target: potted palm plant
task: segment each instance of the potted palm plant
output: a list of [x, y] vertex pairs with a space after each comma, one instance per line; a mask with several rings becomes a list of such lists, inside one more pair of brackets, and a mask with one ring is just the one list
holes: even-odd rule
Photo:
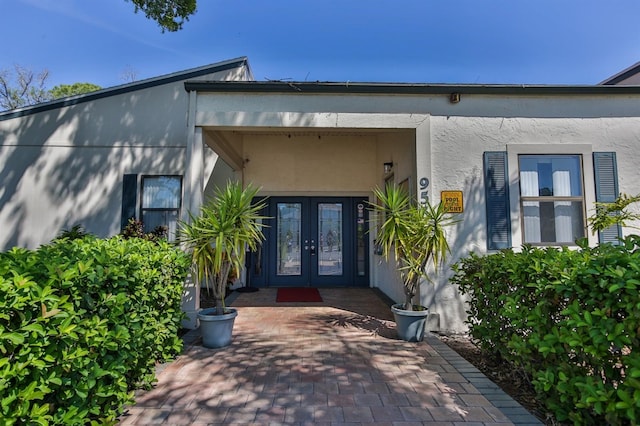
[[433, 205], [429, 202], [420, 203], [414, 202], [403, 188], [388, 184], [384, 191], [379, 188], [373, 190], [378, 201], [371, 204], [372, 210], [377, 213], [378, 218], [381, 222], [378, 230], [376, 242], [381, 253], [387, 260], [393, 255], [402, 281], [405, 298], [404, 303], [393, 305], [392, 309], [400, 338], [407, 341], [422, 341], [428, 312], [425, 307], [414, 301], [420, 286], [424, 280], [431, 281], [426, 269], [432, 264], [436, 272], [444, 262], [450, 250], [445, 231], [446, 228], [458, 222], [455, 217], [447, 212], [443, 203]]
[[226, 346], [231, 343], [233, 324], [238, 311], [225, 306], [226, 289], [229, 275], [240, 276], [240, 271], [244, 265], [247, 248], [254, 251], [264, 239], [262, 218], [260, 212], [265, 206], [264, 202], [253, 204], [253, 200], [259, 190], [250, 185], [245, 188], [238, 182], [229, 182], [225, 188], [218, 188], [213, 198], [201, 207], [199, 214], [195, 216], [190, 213], [188, 222], [180, 222], [179, 239], [192, 258], [192, 276], [197, 286], [204, 287], [213, 294], [216, 303], [215, 307], [201, 310], [198, 315], [204, 347], [216, 348]]

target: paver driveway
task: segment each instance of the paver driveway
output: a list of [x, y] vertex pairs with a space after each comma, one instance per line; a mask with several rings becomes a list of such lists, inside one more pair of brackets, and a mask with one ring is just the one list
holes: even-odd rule
[[276, 303], [276, 289], [262, 289], [255, 293], [241, 293], [230, 303], [240, 311], [235, 323], [233, 343], [228, 347], [214, 350], [202, 347], [196, 332], [187, 333], [184, 353], [175, 361], [160, 369], [157, 386], [152, 390], [138, 393], [135, 406], [129, 408], [119, 424], [230, 425], [424, 425], [476, 425], [539, 424], [536, 419], [468, 363], [432, 335], [420, 343], [407, 343], [397, 339], [388, 303], [373, 289], [320, 289], [323, 303]]

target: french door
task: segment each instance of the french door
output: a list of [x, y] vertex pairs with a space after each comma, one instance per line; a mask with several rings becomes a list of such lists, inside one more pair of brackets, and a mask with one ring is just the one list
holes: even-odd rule
[[[273, 286], [355, 286], [368, 285], [368, 236], [366, 232], [367, 221], [365, 200], [361, 198], [345, 197], [269, 197], [268, 202], [268, 210], [267, 215], [271, 218], [265, 231], [266, 240], [258, 260], [262, 263], [253, 267], [253, 284]], [[260, 276], [256, 276], [256, 271], [260, 271]]]

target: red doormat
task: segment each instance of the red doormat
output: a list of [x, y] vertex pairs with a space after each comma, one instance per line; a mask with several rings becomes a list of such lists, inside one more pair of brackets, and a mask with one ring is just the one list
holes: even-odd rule
[[322, 302], [322, 299], [318, 290], [319, 289], [306, 287], [304, 288], [279, 288], [277, 293], [276, 302]]

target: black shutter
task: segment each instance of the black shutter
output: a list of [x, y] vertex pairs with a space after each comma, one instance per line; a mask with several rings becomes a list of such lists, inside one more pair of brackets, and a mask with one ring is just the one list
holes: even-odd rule
[[138, 181], [137, 174], [126, 174], [123, 176], [122, 197], [121, 228], [121, 230], [125, 228], [130, 218], [136, 218], [136, 209]]
[[[601, 202], [605, 203], [614, 202], [619, 195], [617, 175], [616, 152], [593, 152], [594, 171], [596, 195], [596, 202]], [[613, 225], [608, 228], [599, 232], [599, 243], [605, 243], [609, 242], [614, 243], [618, 243], [622, 235], [621, 229], [621, 225]]]
[[507, 152], [484, 152], [484, 177], [486, 201], [487, 231], [487, 249], [492, 250], [511, 248], [511, 232], [507, 159]]

